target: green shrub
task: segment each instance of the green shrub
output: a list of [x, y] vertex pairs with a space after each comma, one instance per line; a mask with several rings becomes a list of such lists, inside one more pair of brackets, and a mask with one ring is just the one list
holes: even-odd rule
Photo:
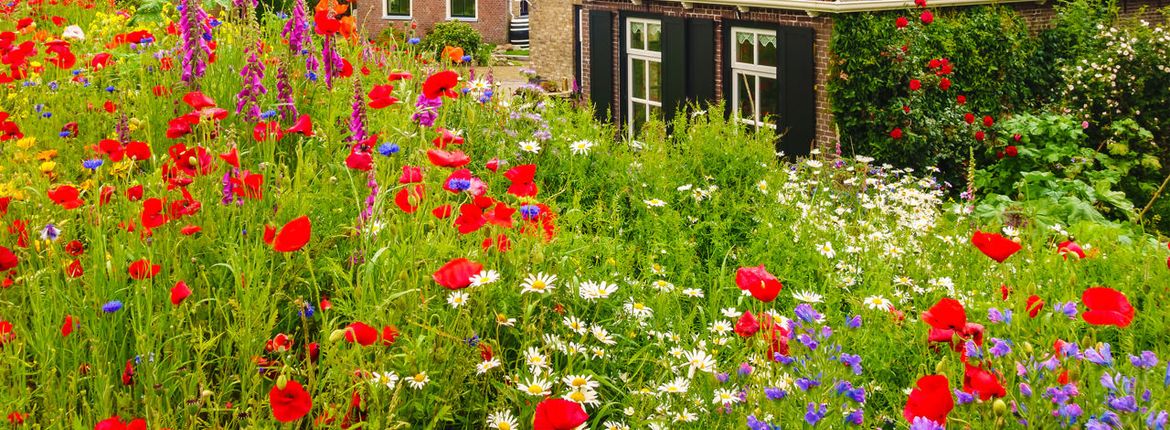
[[426, 36], [421, 40], [421, 46], [424, 52], [432, 52], [438, 57], [445, 47], [449, 46], [462, 48], [467, 55], [471, 55], [477, 62], [482, 60], [481, 48], [484, 46], [481, 34], [468, 23], [459, 21], [449, 21], [436, 24]]

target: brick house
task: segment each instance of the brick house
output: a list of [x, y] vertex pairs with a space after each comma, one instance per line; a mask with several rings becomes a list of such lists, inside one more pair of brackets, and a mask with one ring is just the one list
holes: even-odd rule
[[[829, 41], [833, 31], [833, 17], [839, 14], [908, 9], [915, 7], [911, 0], [534, 0], [532, 16], [533, 27], [532, 54], [537, 72], [549, 79], [571, 79], [592, 102], [600, 119], [611, 119], [628, 131], [635, 130], [651, 116], [669, 120], [681, 103], [724, 100], [731, 111], [753, 126], [778, 128], [784, 134], [780, 148], [789, 154], [806, 154], [814, 147], [832, 145], [836, 138], [826, 83], [830, 62]], [[1054, 15], [1051, 5], [1033, 0], [997, 0], [1018, 10], [1034, 29], [1042, 28]], [[1119, 0], [1122, 16], [1161, 20], [1155, 9], [1167, 5], [1167, 0]], [[994, 3], [989, 0], [930, 0], [931, 7], [958, 7]], [[539, 32], [549, 26], [572, 28], [572, 32]], [[769, 117], [777, 119], [774, 124], [764, 120]]]
[[467, 22], [481, 34], [485, 42], [499, 45], [509, 43], [509, 25], [515, 20], [528, 20], [528, 0], [360, 0], [353, 3], [353, 16], [366, 35], [374, 37], [388, 27], [395, 26], [401, 29], [408, 28], [413, 21], [417, 26], [417, 31], [421, 38], [437, 23], [447, 21], [458, 21]]

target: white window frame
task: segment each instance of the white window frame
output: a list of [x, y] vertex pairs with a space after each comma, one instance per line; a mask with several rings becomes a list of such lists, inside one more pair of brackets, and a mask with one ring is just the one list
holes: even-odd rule
[[[634, 18], [630, 18], [626, 20], [625, 30], [626, 51], [627, 59], [626, 70], [627, 96], [626, 107], [627, 127], [630, 137], [634, 138], [634, 102], [647, 105], [646, 117], [649, 117], [649, 107], [653, 106], [662, 111], [661, 91], [662, 79], [662, 63], [661, 38], [662, 24], [660, 20]], [[647, 66], [644, 73], [645, 82], [639, 83], [646, 88], [647, 94], [645, 99], [634, 98], [633, 65], [635, 61], [647, 61]], [[649, 100], [650, 77], [649, 61], [659, 63], [659, 75], [660, 101]], [[631, 31], [632, 27], [635, 23], [644, 25], [647, 29], [644, 33], [643, 39], [645, 46], [635, 48], [629, 44], [632, 42]], [[649, 25], [658, 25], [660, 33], [660, 51], [649, 50]]]
[[413, 19], [413, 8], [414, 0], [406, 0], [409, 2], [408, 13], [407, 15], [394, 15], [388, 13], [387, 2], [390, 0], [380, 0], [382, 5], [382, 19], [387, 20], [409, 20]]
[[[763, 66], [758, 64], [760, 49], [758, 40], [760, 36], [772, 36], [776, 41], [778, 50], [780, 41], [775, 30], [770, 30], [742, 27], [732, 27], [730, 37], [730, 57], [732, 86], [732, 114], [740, 121], [758, 127], [767, 127], [775, 129], [777, 125], [766, 122], [764, 118], [759, 117], [761, 109], [760, 98], [760, 78], [771, 79], [779, 84], [777, 77], [778, 66]], [[741, 75], [753, 76], [755, 99], [751, 101], [753, 109], [751, 118], [744, 118], [740, 116], [740, 97], [739, 90], [741, 83]], [[753, 57], [752, 62], [740, 62], [738, 56], [738, 37], [739, 33], [749, 33], [753, 35]]]
[[[451, 21], [478, 22], [479, 12], [479, 0], [473, 0], [475, 4], [475, 17], [456, 17], [452, 16], [451, 11], [451, 6], [452, 0], [443, 0], [445, 3], [445, 8], [446, 20]], [[412, 5], [413, 8], [413, 2]]]

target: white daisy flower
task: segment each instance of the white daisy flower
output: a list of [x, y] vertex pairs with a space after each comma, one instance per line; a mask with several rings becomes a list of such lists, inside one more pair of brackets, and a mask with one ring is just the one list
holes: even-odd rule
[[459, 291], [454, 292], [450, 293], [447, 299], [448, 304], [454, 308], [457, 308], [467, 303], [468, 296], [465, 292]]
[[574, 142], [570, 146], [571, 152], [575, 155], [584, 155], [588, 154], [591, 149], [594, 145], [594, 143], [590, 141], [584, 140], [579, 140]]
[[377, 372], [371, 372], [370, 383], [374, 385], [384, 385], [391, 390], [395, 388], [397, 383], [401, 378], [395, 373], [391, 371], [381, 373]]
[[587, 325], [575, 316], [568, 316], [563, 319], [563, 324], [570, 328], [574, 332], [580, 335], [584, 335], [588, 330]]
[[429, 377], [424, 370], [423, 372], [418, 373], [411, 377], [406, 380], [410, 387], [417, 390], [421, 390], [429, 381]]
[[549, 382], [545, 379], [537, 377], [534, 377], [525, 382], [517, 387], [522, 392], [530, 396], [541, 397], [551, 394], [550, 390], [551, 386]]
[[476, 370], [477, 374], [484, 374], [494, 368], [499, 367], [502, 363], [497, 357], [493, 357], [492, 359], [480, 362], [476, 366]]
[[656, 198], [648, 199], [643, 202], [649, 207], [653, 208], [666, 206], [666, 202], [660, 199]]
[[823, 299], [821, 295], [813, 292], [805, 291], [795, 291], [791, 294], [795, 300], [806, 303], [821, 303]]
[[553, 290], [555, 287], [556, 275], [547, 275], [542, 272], [535, 274], [529, 274], [521, 285], [522, 289], [521, 293], [534, 293], [541, 294]]
[[532, 141], [523, 141], [519, 142], [519, 146], [520, 150], [526, 152], [535, 154], [540, 152], [542, 148], [538, 142]]
[[515, 430], [519, 428], [518, 422], [511, 411], [505, 410], [494, 412], [488, 416], [487, 423], [488, 427], [497, 430]]
[[494, 270], [483, 270], [470, 278], [471, 286], [481, 286], [493, 283], [500, 279], [500, 274]]
[[874, 310], [880, 310], [884, 311], [889, 310], [892, 305], [890, 301], [883, 297], [874, 295], [876, 296], [870, 296], [864, 299], [864, 303], [869, 309]]

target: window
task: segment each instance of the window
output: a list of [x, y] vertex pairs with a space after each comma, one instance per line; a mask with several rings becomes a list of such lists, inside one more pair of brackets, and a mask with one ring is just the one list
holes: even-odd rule
[[477, 17], [477, 7], [476, 0], [448, 0], [448, 12], [449, 18], [463, 20], [475, 20]]
[[519, 17], [525, 17], [529, 16], [529, 4], [528, 0], [520, 0], [519, 5]]
[[384, 19], [411, 19], [411, 0], [383, 0], [383, 7], [384, 5], [383, 16]]
[[775, 128], [776, 124], [768, 122], [768, 118], [773, 116], [779, 104], [779, 89], [776, 78], [777, 68], [777, 37], [775, 31], [740, 28], [732, 28], [731, 42], [735, 44], [731, 50], [732, 90], [732, 104], [733, 114], [743, 122], [759, 127], [763, 126]]
[[635, 136], [649, 119], [662, 119], [661, 78], [662, 51], [661, 46], [661, 22], [656, 20], [628, 19], [626, 33], [628, 63], [627, 68], [628, 101], [627, 106], [627, 122], [631, 136]]

